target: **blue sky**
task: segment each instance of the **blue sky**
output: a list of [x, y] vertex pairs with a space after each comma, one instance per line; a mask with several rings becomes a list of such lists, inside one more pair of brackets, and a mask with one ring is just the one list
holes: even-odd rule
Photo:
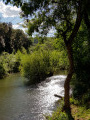
[[[7, 22], [5, 23], [11, 22], [14, 29], [22, 29], [25, 33], [25, 28], [22, 27], [23, 22], [24, 24], [24, 19], [21, 19], [20, 16], [21, 9], [16, 7], [16, 6], [9, 5], [5, 5], [3, 2], [3, 0], [0, 0], [0, 22]], [[51, 29], [48, 35], [48, 36], [52, 36], [55, 30], [53, 29]]]
[[11, 22], [12, 22], [13, 28], [18, 29], [23, 29], [24, 31], [24, 28], [22, 28], [21, 24], [24, 22], [24, 21], [25, 20], [20, 18], [20, 14], [19, 14], [21, 11], [21, 9], [16, 7], [16, 6], [9, 5], [5, 5], [2, 0], [0, 0], [0, 22], [8, 22], [6, 23]]

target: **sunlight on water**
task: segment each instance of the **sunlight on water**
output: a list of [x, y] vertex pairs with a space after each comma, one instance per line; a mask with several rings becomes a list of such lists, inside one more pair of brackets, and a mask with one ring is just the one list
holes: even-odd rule
[[64, 81], [66, 77], [67, 76], [62, 75], [54, 76], [48, 78], [44, 81], [40, 83], [37, 85], [30, 86], [28, 87], [24, 86], [22, 81], [25, 79], [18, 74], [13, 74], [15, 75], [11, 75], [10, 77], [0, 81], [0, 120], [42, 120], [44, 119], [43, 114], [50, 113], [52, 113], [53, 110], [55, 110], [56, 106], [55, 102], [59, 99], [53, 95], [56, 94], [63, 96], [64, 94], [64, 90], [63, 85], [64, 87]]

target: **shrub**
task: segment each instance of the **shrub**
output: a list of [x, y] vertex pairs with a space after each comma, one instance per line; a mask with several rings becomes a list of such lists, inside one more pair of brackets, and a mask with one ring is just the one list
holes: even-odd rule
[[51, 116], [50, 115], [46, 116], [46, 120], [70, 120], [68, 115], [64, 112], [62, 112], [62, 110], [64, 102], [65, 101], [61, 100], [60, 103], [59, 107], [56, 109], [57, 110], [53, 112]]
[[59, 70], [59, 71], [62, 70], [66, 70], [68, 67], [68, 60], [66, 55], [67, 54], [63, 52], [65, 51], [60, 51], [62, 52], [55, 50], [51, 52], [50, 57], [50, 63], [54, 72], [55, 72]]
[[2, 64], [0, 64], [0, 79], [4, 77], [3, 76], [5, 75], [5, 70]]
[[24, 76], [29, 79], [29, 83], [32, 84], [30, 83], [35, 83], [45, 79], [46, 77], [46, 76], [50, 75], [50, 74], [52, 71], [50, 65], [49, 52], [47, 51], [39, 51], [35, 52], [31, 53], [33, 54], [28, 55], [24, 55], [21, 61], [21, 71]]
[[54, 50], [53, 51], [46, 49], [48, 50], [40, 49], [37, 51], [35, 51], [30, 54], [27, 54], [23, 55], [22, 59], [21, 60], [21, 71], [23, 75], [27, 78], [28, 78], [30, 83], [35, 83], [45, 79], [46, 77], [51, 75], [58, 70], [60, 71], [62, 69], [66, 69], [68, 65], [67, 66], [68, 62], [67, 59], [68, 58], [64, 59], [66, 57], [65, 54], [62, 52], [61, 52]]
[[59, 113], [56, 112], [51, 116], [46, 117], [46, 120], [69, 120], [67, 115], [65, 115], [67, 114], [63, 112]]
[[0, 58], [1, 58], [0, 62], [3, 66], [4, 68], [6, 73], [10, 73], [13, 72], [13, 69], [15, 65], [16, 59], [14, 54], [10, 54], [6, 52], [3, 52]]
[[74, 79], [72, 79], [73, 91], [73, 95], [75, 99], [77, 99], [83, 103], [85, 103], [86, 99], [87, 99], [88, 101], [87, 97], [88, 99], [90, 96], [88, 96], [88, 91], [90, 91], [90, 71], [89, 73], [90, 69], [90, 51], [89, 38], [87, 28], [82, 22], [82, 25], [75, 39], [75, 41], [73, 45], [73, 52], [74, 56], [73, 54], [74, 62], [74, 70], [75, 72]]
[[6, 52], [3, 52], [0, 56], [0, 64], [2, 64], [2, 68], [4, 69], [6, 74], [14, 72], [18, 72], [19, 70], [20, 63], [21, 57], [21, 53], [19, 50], [16, 54], [12, 54], [14, 53], [10, 54]]

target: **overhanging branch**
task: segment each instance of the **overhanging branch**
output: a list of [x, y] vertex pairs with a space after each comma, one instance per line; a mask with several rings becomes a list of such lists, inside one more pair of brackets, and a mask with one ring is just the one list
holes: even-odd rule
[[81, 23], [83, 14], [82, 5], [82, 1], [80, 0], [79, 3], [78, 7], [78, 11], [75, 25], [71, 34], [67, 42], [67, 44], [72, 44], [73, 39], [75, 38]]

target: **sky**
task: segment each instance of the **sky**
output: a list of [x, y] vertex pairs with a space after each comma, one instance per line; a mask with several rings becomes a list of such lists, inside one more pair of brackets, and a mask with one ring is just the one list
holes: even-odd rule
[[[21, 29], [25, 32], [26, 29], [22, 27], [23, 22], [24, 24], [24, 19], [19, 17], [21, 16], [20, 15], [21, 9], [16, 7], [16, 6], [11, 5], [9, 4], [10, 5], [5, 5], [3, 1], [4, 0], [0, 0], [0, 22], [6, 22], [7, 23], [11, 22], [12, 23], [12, 27], [15, 29]], [[52, 28], [49, 32], [48, 37], [53, 36], [55, 30], [53, 29]], [[35, 35], [34, 33], [33, 37]]]

